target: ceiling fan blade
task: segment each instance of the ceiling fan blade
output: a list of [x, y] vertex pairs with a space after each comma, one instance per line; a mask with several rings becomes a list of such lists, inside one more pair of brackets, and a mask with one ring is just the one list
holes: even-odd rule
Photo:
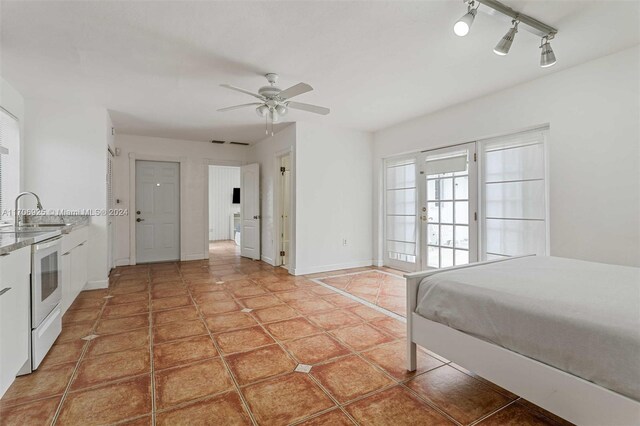
[[299, 83], [282, 91], [277, 95], [283, 99], [289, 99], [295, 96], [312, 91], [313, 89], [311, 86], [305, 83]]
[[219, 86], [226, 88], [237, 91], [243, 93], [244, 93], [257, 98], [261, 100], [262, 100], [266, 99], [264, 97], [258, 94], [253, 93], [247, 90], [234, 86], [227, 84], [222, 84]]
[[326, 115], [330, 113], [330, 109], [324, 107], [303, 103], [291, 101], [286, 104], [290, 108], [298, 109], [322, 115]]
[[254, 102], [256, 103], [251, 103], [233, 106], [219, 109], [216, 111], [221, 112], [228, 111], [242, 108], [252, 106], [258, 106], [263, 104], [264, 103]]

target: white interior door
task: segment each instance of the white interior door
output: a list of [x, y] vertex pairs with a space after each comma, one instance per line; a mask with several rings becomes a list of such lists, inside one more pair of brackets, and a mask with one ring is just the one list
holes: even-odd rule
[[477, 190], [476, 143], [469, 143], [462, 145], [424, 152], [419, 157], [419, 168], [420, 172], [419, 187], [420, 208], [419, 213], [420, 229], [421, 265], [422, 269], [448, 267], [477, 261]]
[[180, 260], [180, 215], [179, 211], [180, 201], [180, 168], [179, 163], [171, 162], [145, 161], [136, 161], [136, 198], [135, 202], [136, 232], [136, 263], [142, 263]]
[[247, 165], [241, 167], [241, 219], [242, 223], [241, 236], [241, 255], [252, 259], [259, 260], [261, 255], [260, 248], [260, 204], [259, 189], [260, 185], [259, 176], [259, 164], [255, 163]]

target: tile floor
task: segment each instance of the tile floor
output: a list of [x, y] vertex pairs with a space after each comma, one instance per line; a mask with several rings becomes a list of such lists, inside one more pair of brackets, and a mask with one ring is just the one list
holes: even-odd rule
[[386, 271], [370, 270], [366, 271], [357, 272], [342, 275], [317, 278], [315, 280], [343, 291], [368, 302], [397, 314], [406, 318], [406, 282], [401, 272], [390, 270]]
[[17, 379], [0, 402], [1, 425], [80, 425], [105, 424], [142, 425], [240, 425], [244, 424], [277, 425], [299, 424], [310, 425], [496, 424], [541, 425], [562, 424], [562, 420], [424, 349], [419, 354], [418, 371], [409, 374], [404, 368], [404, 324], [304, 278], [290, 276], [282, 269], [238, 257], [232, 243], [212, 244], [210, 260], [117, 268], [112, 275], [109, 289], [82, 292], [64, 318], [63, 332], [37, 372]]

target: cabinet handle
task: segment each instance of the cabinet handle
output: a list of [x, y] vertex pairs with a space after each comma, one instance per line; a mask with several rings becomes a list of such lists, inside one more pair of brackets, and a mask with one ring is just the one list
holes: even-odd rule
[[5, 288], [1, 290], [0, 291], [0, 296], [1, 296], [10, 290], [11, 290], [11, 287], [6, 287], [8, 288]]

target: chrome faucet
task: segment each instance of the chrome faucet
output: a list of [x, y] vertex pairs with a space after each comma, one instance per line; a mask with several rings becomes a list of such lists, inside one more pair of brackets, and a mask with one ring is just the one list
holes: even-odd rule
[[19, 227], [19, 220], [20, 216], [18, 211], [19, 207], [19, 200], [22, 196], [27, 195], [32, 195], [36, 198], [38, 211], [39, 210], [43, 210], [43, 208], [39, 198], [37, 194], [30, 192], [25, 192], [19, 193], [15, 200], [15, 209], [14, 213], [15, 217], [14, 222], [14, 227], [17, 228]]

